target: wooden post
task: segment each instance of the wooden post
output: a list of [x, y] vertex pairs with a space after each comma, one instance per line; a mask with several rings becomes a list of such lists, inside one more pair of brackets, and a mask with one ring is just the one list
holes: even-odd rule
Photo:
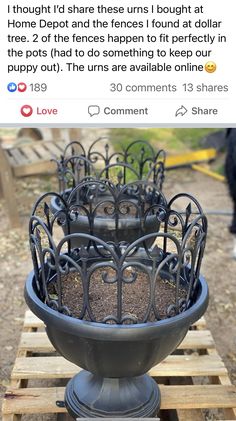
[[0, 170], [1, 186], [4, 198], [6, 202], [8, 215], [10, 220], [11, 228], [19, 227], [20, 223], [19, 216], [17, 210], [16, 196], [14, 186], [14, 182], [11, 168], [4, 151], [0, 144]]

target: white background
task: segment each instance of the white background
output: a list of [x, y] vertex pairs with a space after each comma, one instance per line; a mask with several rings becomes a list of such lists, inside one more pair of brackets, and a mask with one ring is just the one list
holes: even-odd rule
[[[7, 14], [7, 2], [1, 2], [0, 15], [2, 32], [1, 41], [1, 93], [0, 100], [1, 112], [0, 125], [15, 124], [20, 125], [45, 124], [102, 125], [108, 124], [115, 126], [128, 124], [135, 125], [183, 125], [188, 124], [199, 125], [232, 125], [236, 124], [235, 111], [235, 35], [235, 8], [232, 1], [222, 2], [211, 0], [199, 1], [193, 0], [177, 2], [161, 0], [156, 3], [150, 1], [147, 5], [174, 6], [191, 5], [192, 9], [203, 4], [204, 14], [195, 15], [194, 13], [186, 15], [165, 14], [151, 15], [152, 19], [168, 21], [178, 20], [205, 20], [223, 21], [220, 29], [205, 28], [177, 29], [101, 29], [48, 29], [7, 29], [7, 20], [39, 21], [40, 19], [80, 21], [89, 19], [109, 20], [113, 18], [117, 20], [142, 21], [149, 17], [145, 14], [115, 14], [109, 15], [93, 13], [93, 15], [75, 14], [44, 15], [24, 14]], [[39, 64], [56, 62], [60, 59], [42, 58], [34, 58], [27, 60], [23, 58], [12, 59], [7, 56], [7, 49], [11, 47], [22, 50], [31, 49], [50, 49], [54, 46], [59, 49], [77, 48], [87, 50], [94, 49], [128, 49], [133, 48], [162, 49], [197, 50], [213, 50], [210, 60], [217, 64], [217, 71], [212, 74], [205, 72], [111, 72], [70, 72], [62, 71], [58, 73], [53, 72], [30, 74], [14, 72], [7, 74], [7, 64]], [[147, 45], [135, 43], [126, 44], [96, 43], [87, 45], [64, 43], [19, 43], [7, 43], [7, 34], [18, 35], [26, 35], [30, 41], [30, 31], [39, 35], [58, 34], [67, 35], [75, 33], [79, 35], [106, 35], [108, 31], [111, 35], [141, 35], [145, 36], [149, 33], [157, 36], [161, 33], [202, 35], [209, 34], [217, 36], [219, 33], [227, 37], [227, 43], [210, 45], [205, 43], [152, 44]], [[204, 57], [178, 58], [132, 58], [104, 59], [102, 55], [98, 58], [90, 58], [85, 55], [81, 60], [85, 67], [88, 63], [101, 64], [138, 64], [150, 62], [153, 64], [166, 62], [173, 65], [190, 63], [204, 65], [209, 59]], [[177, 92], [126, 93], [125, 85], [177, 85]], [[47, 93], [31, 92], [29, 88], [23, 93], [8, 93], [7, 86], [9, 82], [25, 82], [28, 86], [32, 83], [48, 83]], [[104, 107], [115, 108], [148, 108], [148, 115], [105, 115]], [[200, 84], [228, 86], [229, 92], [196, 92], [195, 87]], [[123, 0], [118, 2], [104, 0], [103, 2], [95, 0], [89, 5], [120, 6], [126, 7], [127, 2]], [[192, 107], [199, 107], [206, 110], [217, 109], [217, 115], [202, 114], [192, 115]], [[31, 105], [34, 111], [31, 117], [23, 117], [20, 112], [22, 105]], [[110, 83], [120, 83], [124, 86], [122, 92], [110, 93]], [[98, 105], [101, 111], [99, 115], [91, 117], [88, 112], [89, 105]], [[42, 109], [50, 110], [55, 107], [58, 111], [58, 115], [39, 115]], [[88, 6], [88, 2], [83, 1], [79, 2], [67, 1], [65, 6]], [[39, 3], [18, 0], [17, 4], [21, 6], [41, 6]], [[80, 59], [69, 58], [61, 59], [62, 68], [65, 69], [65, 62], [75, 62], [80, 65]], [[194, 91], [190, 93], [183, 91], [183, 83], [193, 83]], [[176, 117], [176, 110], [183, 105], [188, 111], [185, 115]], [[145, 6], [143, 2], [131, 0], [129, 6]], [[50, 1], [50, 5], [64, 5], [63, 1]], [[15, 5], [15, 1], [9, 0], [8, 4]], [[44, 7], [49, 3], [43, 2]]]

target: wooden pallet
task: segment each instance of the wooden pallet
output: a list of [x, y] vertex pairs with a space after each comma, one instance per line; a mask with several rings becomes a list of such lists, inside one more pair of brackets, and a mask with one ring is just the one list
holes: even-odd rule
[[[215, 348], [215, 344], [210, 331], [206, 327], [206, 321], [202, 318], [193, 326], [179, 347], [178, 352], [169, 356], [161, 363], [150, 370], [150, 375], [158, 380], [160, 386], [162, 398], [161, 403], [161, 420], [196, 421], [205, 420], [202, 409], [212, 409], [221, 408], [222, 420], [236, 420], [236, 387], [231, 384], [226, 368]], [[62, 414], [66, 413], [65, 407], [56, 404], [64, 399], [64, 386], [60, 386], [57, 382], [70, 378], [79, 371], [78, 367], [56, 354], [54, 349], [47, 337], [42, 322], [28, 310], [25, 317], [23, 330], [17, 355], [11, 377], [11, 385], [6, 391], [2, 409], [3, 421], [19, 421], [22, 414], [41, 414], [45, 413]], [[47, 387], [42, 384], [33, 387], [28, 384], [32, 379], [38, 383], [47, 380]], [[65, 414], [61, 419], [69, 419]], [[55, 378], [57, 383], [55, 387]]]
[[32, 175], [39, 174], [53, 170], [55, 171], [55, 165], [51, 161], [52, 158], [55, 157], [59, 158], [63, 152], [65, 147], [65, 143], [61, 139], [56, 141], [35, 141], [30, 144], [21, 146], [4, 149], [4, 153], [6, 158], [10, 164], [14, 176], [19, 177]]

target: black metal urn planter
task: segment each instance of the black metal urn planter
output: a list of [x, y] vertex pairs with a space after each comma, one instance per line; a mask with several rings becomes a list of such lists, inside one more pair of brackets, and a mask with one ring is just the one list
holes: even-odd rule
[[[153, 232], [157, 232], [164, 217], [167, 204], [166, 200], [162, 192], [158, 190], [155, 184], [144, 181], [138, 181], [124, 185], [119, 184], [115, 185], [111, 182], [107, 180], [97, 180], [85, 179], [69, 192], [68, 196], [48, 193], [51, 197], [50, 208], [56, 218], [58, 217], [65, 234], [80, 233], [88, 233], [96, 236], [105, 241], [118, 243], [123, 242], [129, 243], [134, 241], [143, 235]], [[87, 245], [87, 238], [77, 237], [71, 240], [73, 246]], [[37, 209], [48, 194], [38, 200], [33, 212], [37, 214]], [[151, 238], [148, 242], [150, 246]]]
[[[151, 367], [157, 364], [176, 349], [186, 335], [190, 325], [203, 315], [208, 305], [208, 286], [200, 274], [201, 263], [204, 252], [207, 229], [207, 221], [197, 201], [189, 195], [180, 194], [156, 207], [154, 214], [159, 222], [159, 230], [140, 237], [134, 241], [106, 241], [87, 233], [70, 233], [57, 240], [58, 228], [62, 217], [60, 212], [56, 215], [52, 214], [48, 205], [42, 205], [38, 216], [34, 211], [29, 224], [30, 244], [34, 269], [27, 279], [25, 290], [26, 302], [34, 313], [45, 323], [48, 336], [57, 351], [66, 358], [83, 369], [67, 385], [65, 395], [65, 404], [72, 417], [154, 417], [159, 408], [161, 397], [157, 384], [146, 374]], [[73, 247], [73, 241], [80, 238], [84, 239], [79, 247]], [[64, 212], [64, 218], [68, 219], [68, 214]]]
[[[133, 241], [141, 236], [150, 232], [158, 231], [158, 221], [153, 215], [153, 211], [147, 212], [147, 207], [151, 208], [161, 202], [161, 193], [164, 177], [165, 152], [162, 150], [155, 152], [151, 145], [144, 141], [138, 140], [129, 144], [127, 148], [118, 152], [111, 151], [108, 139], [99, 137], [86, 152], [81, 142], [74, 141], [67, 145], [60, 160], [56, 160], [59, 186], [60, 197], [53, 194], [50, 207], [55, 216], [64, 211], [70, 216], [61, 218], [64, 234], [83, 232], [98, 236], [105, 241]], [[155, 186], [156, 194], [149, 200], [145, 191], [147, 189], [144, 185], [152, 182]], [[81, 237], [71, 240], [74, 246], [80, 246], [81, 242], [86, 246], [86, 239]], [[126, 180], [132, 180], [133, 186]], [[67, 203], [66, 208], [63, 202]], [[66, 223], [67, 219], [70, 226]]]
[[92, 143], [87, 152], [79, 141], [73, 141], [67, 145], [60, 159], [52, 159], [56, 162], [59, 185], [59, 192], [63, 193], [76, 186], [82, 179], [91, 177], [96, 179], [105, 178], [111, 180], [116, 184], [116, 179], [119, 185], [138, 180], [148, 180], [153, 182], [161, 191], [164, 180], [165, 163], [166, 155], [163, 150], [155, 151], [151, 145], [147, 142], [142, 140], [137, 140], [131, 143], [125, 148], [117, 152], [113, 151], [108, 138], [99, 138]]

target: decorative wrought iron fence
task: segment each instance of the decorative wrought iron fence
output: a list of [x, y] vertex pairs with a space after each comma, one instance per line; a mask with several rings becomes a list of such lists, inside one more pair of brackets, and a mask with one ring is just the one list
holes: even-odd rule
[[[174, 316], [188, 309], [197, 292], [197, 286], [207, 233], [207, 221], [197, 200], [186, 193], [176, 195], [168, 203], [163, 194], [153, 183], [141, 181], [124, 185], [115, 186], [111, 182], [90, 180], [81, 182], [70, 194], [66, 201], [62, 195], [51, 192], [44, 195], [36, 202], [30, 221], [29, 228], [30, 244], [38, 293], [41, 299], [54, 309], [67, 315], [94, 322], [123, 324], [151, 322]], [[51, 204], [52, 197], [60, 202], [60, 210], [52, 212]], [[97, 228], [98, 221], [102, 224], [102, 228]], [[133, 224], [134, 220], [136, 224], [136, 234]], [[64, 227], [64, 234], [60, 227]], [[73, 229], [76, 222], [76, 231]]]

